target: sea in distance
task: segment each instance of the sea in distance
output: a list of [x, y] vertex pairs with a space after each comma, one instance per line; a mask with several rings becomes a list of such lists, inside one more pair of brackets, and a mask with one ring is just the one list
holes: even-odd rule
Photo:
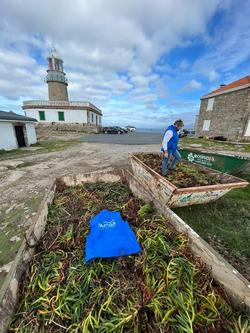
[[136, 128], [136, 132], [143, 133], [160, 133], [164, 134], [164, 133], [166, 129], [167, 128]]

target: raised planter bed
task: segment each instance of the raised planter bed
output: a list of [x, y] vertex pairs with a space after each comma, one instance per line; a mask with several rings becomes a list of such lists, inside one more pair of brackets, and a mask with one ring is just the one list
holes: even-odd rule
[[[6, 331], [19, 296], [21, 301], [20, 314], [15, 317], [10, 331], [23, 332], [149, 332], [171, 332], [172, 327], [180, 332], [223, 332], [235, 329], [241, 311], [250, 311], [250, 283], [244, 278], [175, 214], [157, 199], [130, 173], [124, 171], [120, 173], [107, 172], [63, 177], [49, 190], [20, 249], [10, 272], [0, 293], [0, 332]], [[112, 260], [98, 260], [88, 267], [82, 261], [82, 249], [89, 219], [100, 209], [104, 208], [119, 209], [132, 226], [143, 249], [140, 255]], [[139, 198], [147, 202], [153, 202], [161, 215], [145, 206]], [[48, 212], [48, 204], [54, 200], [53, 204]], [[212, 276], [217, 283], [214, 283], [209, 270], [210, 266]], [[229, 298], [234, 309], [227, 303]], [[127, 184], [121, 184], [125, 177]], [[243, 326], [244, 314], [240, 326]], [[32, 258], [37, 250], [36, 256]]]
[[[180, 207], [189, 205], [207, 203], [216, 200], [234, 188], [238, 188], [247, 186], [248, 182], [239, 178], [204, 167], [193, 164], [187, 161], [183, 162], [189, 168], [195, 168], [202, 174], [201, 181], [204, 185], [191, 185], [185, 187], [185, 182], [190, 184], [190, 179], [194, 181], [193, 176], [186, 179], [181, 175], [177, 181], [181, 184], [181, 188], [174, 184], [175, 173], [178, 174], [178, 169], [167, 177], [164, 177], [160, 174], [161, 170], [161, 154], [149, 154], [139, 153], [137, 154], [130, 154], [132, 169], [134, 174], [146, 188], [149, 191], [163, 204], [169, 207]], [[199, 180], [199, 176], [195, 181]]]

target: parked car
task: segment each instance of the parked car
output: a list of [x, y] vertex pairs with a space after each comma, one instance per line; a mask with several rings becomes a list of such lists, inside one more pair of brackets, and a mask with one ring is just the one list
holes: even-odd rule
[[127, 127], [126, 125], [127, 130], [130, 132], [132, 132], [136, 130], [136, 127], [128, 125]]
[[102, 129], [102, 133], [107, 134], [121, 134], [124, 132], [118, 127], [103, 127]]
[[127, 132], [123, 129], [124, 128], [117, 126], [112, 127], [118, 130], [117, 131], [121, 132], [119, 133], [117, 134], [123, 134]]
[[191, 130], [189, 136], [195, 136], [195, 130]]
[[189, 135], [190, 133], [190, 131], [186, 129], [182, 129], [179, 133], [179, 138], [185, 137]]

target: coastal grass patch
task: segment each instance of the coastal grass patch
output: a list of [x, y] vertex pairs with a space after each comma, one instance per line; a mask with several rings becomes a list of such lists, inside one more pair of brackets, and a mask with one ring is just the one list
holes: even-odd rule
[[241, 152], [250, 152], [250, 143], [240, 143], [242, 142], [237, 143], [233, 143], [225, 141], [218, 141], [210, 140], [203, 138], [204, 139], [189, 137], [185, 137], [180, 139], [180, 143], [182, 147], [187, 147], [192, 144], [198, 144], [202, 146], [200, 147], [207, 148], [212, 148], [222, 150], [227, 150]]
[[[20, 148], [18, 149], [14, 149], [9, 151], [5, 150], [0, 150], [0, 160], [9, 159], [23, 156], [32, 155], [33, 155], [50, 152], [61, 151], [70, 147], [74, 145], [79, 144], [82, 142], [79, 140], [73, 139], [75, 140], [61, 140], [41, 141], [34, 144], [29, 147]], [[36, 147], [38, 148], [35, 150], [31, 148]]]
[[[250, 234], [250, 184], [246, 187], [232, 190], [221, 198], [213, 202], [207, 204], [188, 206], [174, 209], [174, 211], [204, 239], [216, 249], [236, 268], [247, 278], [250, 279], [250, 248], [249, 244]], [[250, 173], [237, 175], [241, 178], [250, 182]]]
[[49, 152], [60, 151], [68, 148], [74, 145], [82, 143], [78, 140], [74, 140], [76, 139], [72, 140], [59, 140], [45, 141], [39, 142], [36, 144], [31, 146], [35, 147], [39, 147], [42, 149], [40, 150], [39, 148], [38, 152]]

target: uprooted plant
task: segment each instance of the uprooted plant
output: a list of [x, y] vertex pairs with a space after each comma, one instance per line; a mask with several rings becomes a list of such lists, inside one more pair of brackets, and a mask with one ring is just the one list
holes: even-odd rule
[[[168, 170], [167, 179], [171, 182], [176, 186], [180, 188], [190, 187], [195, 186], [199, 186], [212, 185], [220, 183], [220, 179], [219, 175], [209, 173], [207, 170], [197, 165], [188, 162], [183, 160], [178, 164], [176, 166], [174, 171]], [[137, 154], [136, 156], [144, 163], [152, 169], [161, 175], [162, 163], [162, 158], [161, 154]]]
[[[49, 211], [47, 229], [36, 254], [24, 279], [20, 297], [20, 305], [10, 328], [10, 332], [70, 332], [74, 333], [81, 332], [143, 332], [147, 333], [168, 332], [217, 332], [227, 332], [236, 328], [240, 333], [246, 333], [250, 323], [240, 317], [228, 304], [220, 287], [214, 283], [209, 271], [199, 258], [194, 258], [189, 249], [186, 237], [172, 229], [167, 220], [148, 204], [144, 205], [141, 201], [133, 196], [126, 184], [119, 182], [115, 183], [95, 183], [76, 187], [60, 188]], [[88, 266], [82, 261], [85, 248], [85, 237], [88, 232], [88, 221], [103, 208], [113, 210], [119, 210], [132, 227], [142, 248], [142, 252], [137, 255], [112, 259], [97, 259]]]

